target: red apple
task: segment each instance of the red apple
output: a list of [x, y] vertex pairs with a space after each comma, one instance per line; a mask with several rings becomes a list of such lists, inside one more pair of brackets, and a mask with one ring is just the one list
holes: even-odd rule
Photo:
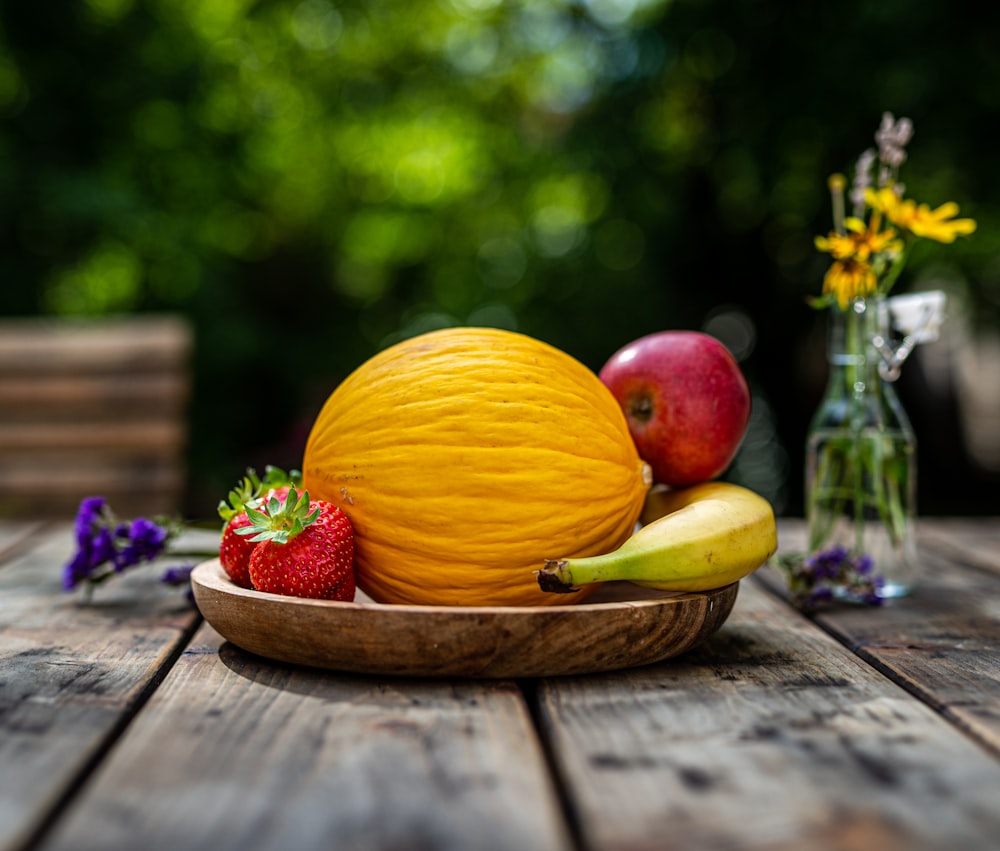
[[747, 429], [752, 398], [747, 382], [736, 360], [720, 341], [707, 334], [691, 331], [665, 331], [643, 336], [613, 354], [598, 375], [622, 407], [639, 455], [651, 466], [655, 482], [680, 487], [714, 479], [726, 470], [736, 453]]

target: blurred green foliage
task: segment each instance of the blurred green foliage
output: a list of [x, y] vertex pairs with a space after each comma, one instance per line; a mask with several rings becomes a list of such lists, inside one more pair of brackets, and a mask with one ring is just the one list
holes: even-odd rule
[[[886, 110], [913, 118], [917, 131], [904, 173], [910, 194], [933, 205], [953, 199], [981, 225], [975, 237], [954, 246], [922, 246], [908, 268], [909, 284], [943, 286], [967, 300], [980, 322], [995, 326], [1000, 303], [997, 236], [998, 190], [991, 129], [997, 104], [996, 8], [957, 3], [848, 0], [838, 5], [731, 0], [80, 0], [59, 5], [4, 3], [0, 11], [0, 313], [72, 315], [172, 311], [190, 316], [198, 338], [192, 420], [190, 513], [206, 514], [249, 464], [295, 466], [317, 408], [342, 377], [376, 350], [404, 336], [451, 323], [515, 328], [561, 346], [597, 370], [614, 349], [642, 334], [666, 328], [708, 328], [738, 349], [755, 391], [755, 423], [734, 474], [774, 499], [781, 510], [798, 510], [803, 432], [822, 388], [822, 322], [803, 301], [818, 290], [825, 264], [811, 240], [831, 225], [825, 176], [851, 167]], [[975, 494], [993, 492], [994, 478], [969, 468], [956, 449], [923, 465], [931, 510], [974, 511]], [[941, 487], [964, 485], [970, 503], [932, 501]], [[917, 430], [947, 445], [950, 427], [928, 419]]]

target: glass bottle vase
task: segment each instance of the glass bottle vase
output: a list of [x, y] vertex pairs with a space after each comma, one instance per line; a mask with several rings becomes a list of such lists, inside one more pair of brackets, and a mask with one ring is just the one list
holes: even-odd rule
[[915, 532], [916, 444], [913, 430], [892, 384], [883, 374], [883, 359], [877, 346], [888, 338], [888, 311], [883, 299], [857, 299], [846, 310], [830, 309], [828, 352], [830, 374], [823, 399], [810, 424], [807, 441], [805, 496], [809, 554], [815, 569], [839, 565], [830, 590], [834, 597], [849, 599], [894, 598], [911, 592], [916, 566]]

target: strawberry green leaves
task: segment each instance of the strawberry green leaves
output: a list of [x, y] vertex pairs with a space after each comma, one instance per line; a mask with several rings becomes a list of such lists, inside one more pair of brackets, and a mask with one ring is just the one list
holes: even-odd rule
[[236, 531], [238, 535], [252, 536], [248, 539], [255, 542], [268, 541], [283, 544], [300, 534], [306, 528], [314, 523], [320, 517], [320, 508], [312, 506], [308, 491], [298, 492], [294, 487], [289, 489], [287, 496], [284, 500], [273, 494], [266, 502], [266, 512], [250, 506], [246, 510], [250, 525]]
[[260, 501], [261, 497], [278, 488], [284, 487], [301, 486], [301, 472], [294, 469], [288, 472], [269, 464], [265, 469], [265, 475], [262, 480], [253, 468], [248, 468], [247, 473], [243, 478], [228, 494], [228, 500], [221, 500], [218, 506], [218, 513], [223, 520], [227, 521], [244, 512], [245, 508]]

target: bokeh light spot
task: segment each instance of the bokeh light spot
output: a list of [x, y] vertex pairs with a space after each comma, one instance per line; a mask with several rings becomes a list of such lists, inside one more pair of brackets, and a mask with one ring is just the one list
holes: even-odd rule
[[409, 154], [400, 159], [395, 170], [395, 185], [400, 194], [406, 201], [417, 204], [427, 204], [438, 198], [442, 193], [445, 183], [445, 176], [439, 159], [429, 151], [418, 151]]
[[341, 34], [343, 27], [343, 20], [337, 9], [328, 0], [305, 0], [295, 8], [292, 14], [291, 25], [294, 37], [306, 50], [326, 52], [331, 51]]
[[516, 314], [506, 305], [498, 303], [489, 303], [481, 306], [470, 312], [467, 318], [467, 325], [475, 327], [488, 327], [499, 328], [511, 331], [517, 331], [519, 326]]
[[450, 28], [445, 43], [445, 52], [452, 65], [461, 72], [469, 75], [482, 74], [492, 66], [498, 54], [499, 38], [496, 30], [459, 22]]
[[481, 245], [477, 256], [479, 273], [487, 286], [498, 289], [510, 288], [518, 283], [526, 271], [528, 260], [525, 250], [517, 240], [509, 237], [497, 237], [488, 240]]
[[45, 292], [45, 300], [50, 311], [58, 315], [98, 315], [128, 311], [138, 302], [143, 271], [142, 264], [134, 251], [119, 242], [110, 241], [100, 245], [77, 265], [56, 275]]
[[737, 361], [744, 361], [751, 355], [756, 344], [757, 334], [755, 325], [751, 317], [740, 308], [731, 306], [722, 306], [711, 312], [703, 323], [702, 330], [722, 342], [729, 350]]

